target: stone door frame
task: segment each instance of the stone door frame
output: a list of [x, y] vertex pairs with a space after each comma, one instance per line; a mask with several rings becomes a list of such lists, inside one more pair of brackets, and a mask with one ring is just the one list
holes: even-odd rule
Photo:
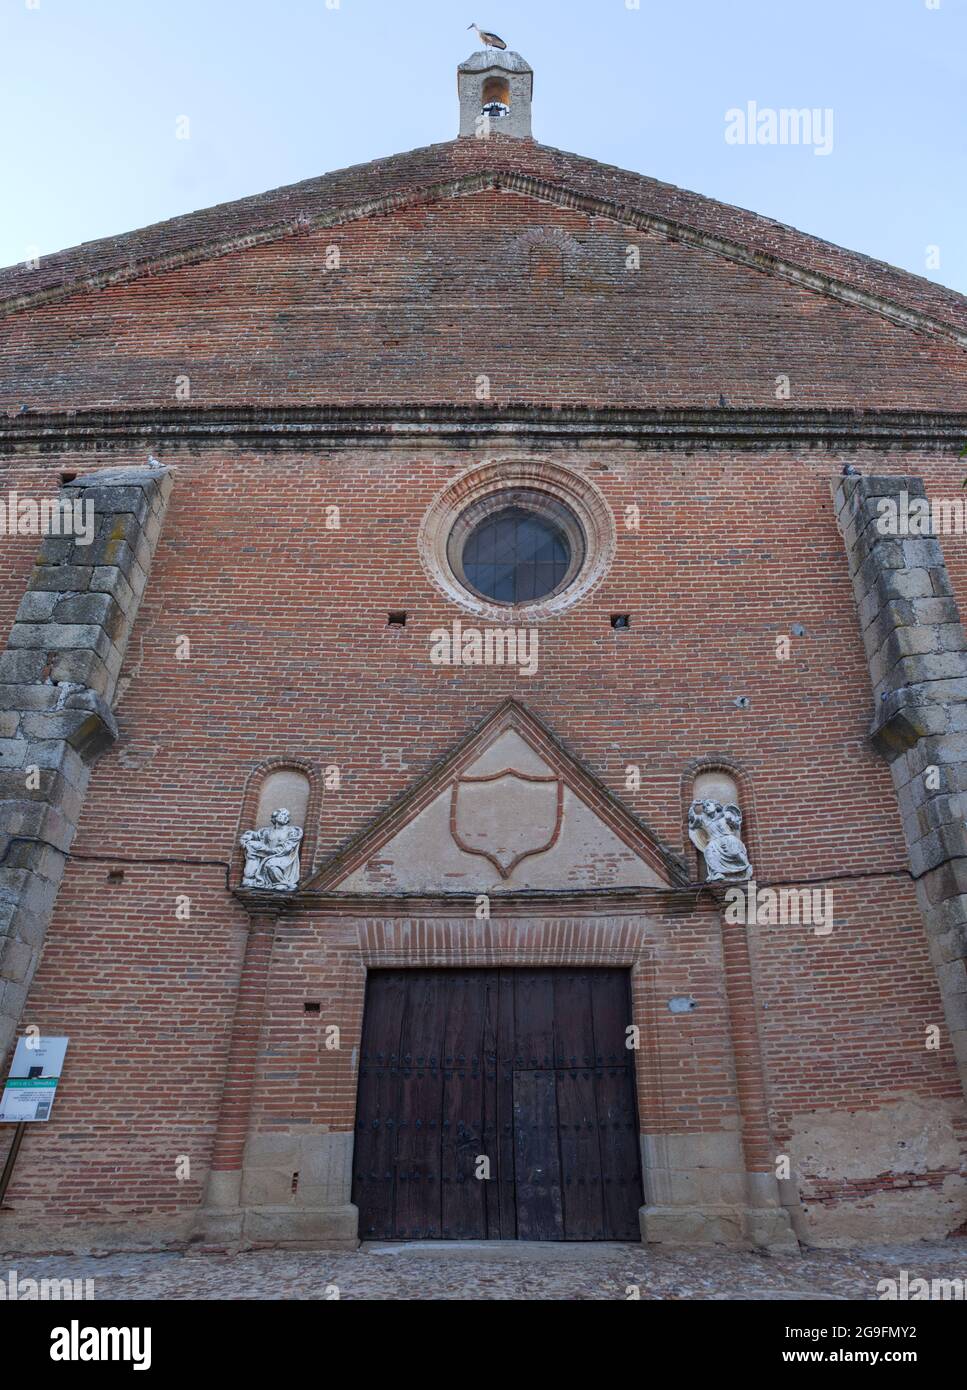
[[[361, 984], [370, 968], [608, 967], [629, 969], [634, 1024], [641, 1032], [635, 1063], [645, 1201], [639, 1215], [643, 1241], [796, 1248], [795, 1235], [776, 1180], [750, 954], [745, 928], [723, 927], [719, 896], [707, 889], [645, 894], [623, 892], [575, 897], [511, 895], [493, 906], [492, 920], [474, 920], [473, 899], [404, 901], [317, 894], [291, 897], [277, 908], [320, 931], [328, 921], [354, 925]], [[351, 1246], [358, 1244], [358, 1211], [350, 1202], [354, 1132], [322, 1126], [303, 1138], [305, 1162], [315, 1175], [302, 1200], [282, 1205], [258, 1202], [260, 1168], [273, 1161], [250, 1130], [257, 1079], [260, 1031], [270, 987], [272, 944], [281, 912], [266, 912], [267, 894], [238, 894], [251, 910], [251, 929], [240, 980], [228, 1069], [205, 1199], [196, 1220], [196, 1233], [209, 1242], [232, 1245]], [[659, 1025], [670, 1003], [657, 988], [657, 972], [674, 947], [675, 918], [708, 916], [709, 938], [720, 971], [719, 994], [731, 1046], [735, 1107], [726, 1127], [704, 1130], [671, 1126], [666, 1115]], [[359, 1049], [365, 988], [357, 990], [343, 1017], [342, 1047]]]

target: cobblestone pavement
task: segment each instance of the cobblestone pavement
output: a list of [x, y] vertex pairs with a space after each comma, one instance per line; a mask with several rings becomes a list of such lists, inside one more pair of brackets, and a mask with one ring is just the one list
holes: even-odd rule
[[715, 1248], [665, 1250], [629, 1245], [567, 1247], [492, 1245], [474, 1247], [375, 1246], [349, 1252], [254, 1252], [236, 1255], [157, 1253], [63, 1256], [0, 1256], [0, 1280], [7, 1284], [14, 1269], [18, 1279], [91, 1279], [94, 1299], [232, 1300], [302, 1300], [335, 1298], [355, 1300], [627, 1300], [630, 1286], [638, 1286], [641, 1299], [877, 1299], [877, 1281], [907, 1271], [909, 1278], [967, 1279], [967, 1239], [777, 1256]]

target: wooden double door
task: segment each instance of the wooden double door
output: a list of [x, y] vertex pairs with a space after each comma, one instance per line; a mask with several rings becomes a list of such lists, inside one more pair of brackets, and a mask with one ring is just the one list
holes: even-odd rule
[[627, 970], [583, 969], [400, 970], [369, 972], [360, 1058], [352, 1198], [359, 1208], [361, 1239], [640, 1240], [638, 1214], [642, 1196], [633, 1053], [625, 1044], [631, 1017], [630, 983]]

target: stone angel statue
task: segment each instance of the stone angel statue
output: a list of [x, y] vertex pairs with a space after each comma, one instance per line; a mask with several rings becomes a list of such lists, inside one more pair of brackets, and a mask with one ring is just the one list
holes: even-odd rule
[[745, 845], [739, 835], [742, 823], [742, 815], [739, 807], [733, 804], [723, 805], [715, 800], [697, 800], [692, 803], [688, 815], [689, 837], [704, 856], [707, 873], [707, 881], [740, 882], [751, 878], [753, 871]]
[[249, 830], [241, 835], [240, 841], [245, 851], [245, 862], [242, 882], [244, 887], [283, 890], [296, 889], [300, 875], [300, 859], [299, 848], [304, 830], [289, 824], [291, 815], [287, 809], [281, 808], [272, 813], [270, 826]]

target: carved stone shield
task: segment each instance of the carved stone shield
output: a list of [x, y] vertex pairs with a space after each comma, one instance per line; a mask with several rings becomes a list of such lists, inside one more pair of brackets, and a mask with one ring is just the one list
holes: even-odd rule
[[538, 775], [507, 769], [490, 775], [458, 777], [451, 786], [450, 829], [455, 843], [464, 852], [486, 858], [506, 880], [520, 863], [528, 857], [546, 852], [557, 842], [561, 831], [564, 787], [563, 779], [556, 774]]

